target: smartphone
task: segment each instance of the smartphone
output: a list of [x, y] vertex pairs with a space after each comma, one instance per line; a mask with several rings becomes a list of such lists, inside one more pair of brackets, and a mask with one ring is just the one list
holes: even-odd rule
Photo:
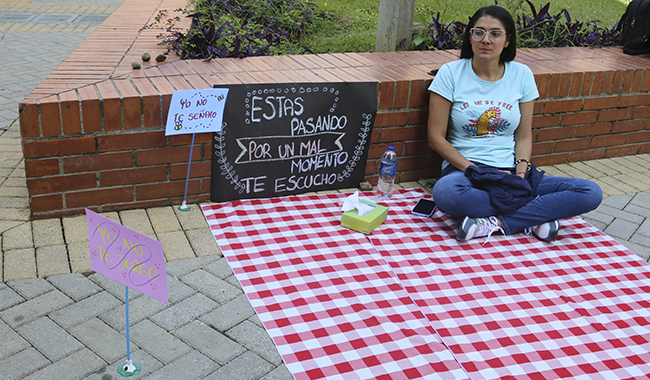
[[430, 199], [420, 199], [417, 203], [412, 210], [412, 214], [424, 217], [431, 217], [434, 213], [437, 207], [436, 203]]

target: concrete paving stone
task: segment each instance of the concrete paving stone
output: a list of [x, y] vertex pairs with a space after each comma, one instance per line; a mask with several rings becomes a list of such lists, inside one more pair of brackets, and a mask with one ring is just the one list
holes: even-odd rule
[[648, 207], [649, 204], [650, 206], [650, 191], [643, 191], [645, 192], [637, 193], [630, 202], [630, 203], [644, 207]]
[[[167, 307], [165, 304], [153, 298], [146, 296], [142, 297], [139, 297], [129, 302], [129, 322], [132, 325], [153, 315]], [[99, 316], [101, 319], [116, 330], [121, 332], [126, 329], [126, 314], [125, 305], [122, 304], [107, 312], [106, 312]]]
[[257, 314], [255, 314], [250, 317], [247, 319], [251, 322], [263, 328], [263, 325]]
[[624, 172], [642, 172], [648, 169], [645, 167], [629, 159], [625, 156], [620, 156], [622, 157], [613, 157], [609, 159], [622, 167], [626, 168]]
[[155, 358], [160, 361], [165, 365], [170, 363], [176, 359], [192, 351], [190, 347], [184, 343], [179, 339], [166, 331], [148, 319], [146, 319], [134, 325], [130, 329], [132, 341], [136, 343], [140, 348], [145, 350]]
[[650, 218], [648, 218], [643, 221], [643, 222], [639, 227], [637, 230], [637, 233], [642, 235], [650, 237]]
[[641, 234], [635, 233], [629, 240], [628, 238], [629, 241], [641, 246], [646, 247], [650, 250], [650, 237]]
[[25, 378], [25, 380], [49, 380], [62, 378], [75, 379], [79, 379], [89, 375], [107, 364], [98, 356], [88, 349], [85, 348], [64, 358], [63, 359], [48, 366]]
[[244, 293], [218, 308], [200, 318], [201, 321], [215, 328], [220, 331], [225, 331], [242, 322], [255, 314], [255, 312]]
[[166, 270], [168, 274], [178, 277], [182, 277], [196, 270], [204, 267], [219, 259], [218, 257], [203, 257], [201, 258], [196, 258], [188, 259], [176, 260], [166, 263]]
[[[141, 349], [135, 350], [132, 349], [130, 355], [132, 362], [141, 366], [141, 369], [138, 375], [133, 379], [141, 379], [163, 367], [163, 364], [145, 351]], [[98, 370], [84, 379], [85, 380], [117, 380], [123, 377], [116, 372], [121, 366], [125, 364], [127, 360], [127, 356], [126, 355], [107, 366]], [[124, 348], [124, 352], [126, 353], [126, 348]]]
[[50, 318], [64, 328], [68, 329], [92, 318], [99, 316], [123, 303], [108, 292], [103, 291], [77, 302], [53, 312], [49, 314]]
[[614, 169], [610, 166], [605, 164], [605, 160], [594, 160], [592, 161], [583, 161], [585, 165], [587, 165], [598, 171], [602, 172], [605, 176], [616, 175], [621, 173], [619, 171]]
[[[25, 301], [25, 299], [21, 296], [14, 290], [6, 286], [0, 289], [0, 311], [5, 310], [13, 306]], [[0, 262], [1, 264], [1, 259]]]
[[289, 371], [284, 364], [283, 362], [282, 364], [277, 367], [273, 370], [265, 375], [259, 380], [293, 380], [293, 377]]
[[8, 230], [3, 233], [3, 251], [25, 248], [33, 248], [34, 245], [32, 235], [32, 230], [31, 223], [28, 222], [20, 224], [12, 229]]
[[245, 321], [226, 331], [226, 335], [232, 339], [258, 355], [269, 362], [277, 366], [283, 362], [273, 342], [264, 328], [262, 328], [248, 321]]
[[154, 230], [156, 234], [167, 232], [179, 231], [181, 230], [181, 226], [171, 206], [164, 207], [152, 208], [146, 210]]
[[26, 299], [31, 299], [35, 297], [39, 296], [48, 292], [56, 288], [46, 280], [41, 278], [32, 278], [28, 279], [7, 282], [7, 284], [13, 289]]
[[629, 193], [631, 194], [626, 194], [614, 196], [603, 199], [602, 204], [610, 206], [615, 208], [622, 209], [627, 205], [628, 205], [633, 198], [636, 193]]
[[627, 173], [619, 175], [612, 177], [613, 179], [624, 183], [632, 188], [637, 192], [650, 190], [650, 185], [647, 175], [647, 171], [644, 173]]
[[183, 230], [190, 230], [194, 229], [207, 228], [208, 226], [202, 211], [199, 205], [195, 204], [189, 205], [190, 209], [189, 211], [180, 211], [178, 207], [173, 207], [173, 210], [177, 218], [180, 223]]
[[70, 265], [72, 272], [77, 273], [84, 273], [92, 271], [91, 266], [89, 247], [88, 242], [79, 242], [77, 243], [68, 244], [68, 254]]
[[176, 330], [173, 334], [195, 349], [207, 356], [221, 365], [223, 365], [232, 360], [247, 350], [236, 342], [205, 324], [199, 321], [194, 321]]
[[616, 218], [603, 232], [604, 232], [611, 236], [619, 238], [626, 240], [629, 240], [631, 236], [635, 233], [638, 227], [638, 224], [621, 219]]
[[[0, 215], [3, 215], [3, 219], [8, 220], [12, 220], [24, 222], [28, 222], [30, 219], [30, 212], [28, 209], [10, 208], [0, 208]], [[10, 199], [23, 199], [27, 200], [27, 198], [7, 198]]]
[[242, 289], [241, 285], [237, 279], [236, 276], [233, 275], [226, 278], [225, 281], [227, 282], [238, 289]]
[[[602, 159], [597, 161], [604, 166], [608, 167], [617, 172], [622, 173], [629, 171], [629, 168], [626, 167], [615, 161], [610, 158], [606, 159]], [[615, 175], [617, 174], [612, 174]]]
[[[11, 328], [7, 324], [0, 320], [0, 335], [3, 339], [0, 339], [0, 360], [4, 359], [21, 351], [31, 346], [27, 341]], [[0, 373], [2, 373], [2, 369], [0, 367]], [[6, 378], [1, 376], [0, 374], [0, 378]]]
[[[29, 208], [29, 199], [26, 197], [14, 197], [10, 198], [0, 198], [0, 208], [5, 209], [22, 209]], [[6, 219], [7, 215], [2, 215], [1, 219]], [[0, 229], [0, 233], [5, 230]]]
[[597, 170], [590, 166], [585, 164], [584, 162], [572, 162], [570, 166], [577, 170], [578, 170], [590, 176], [586, 179], [597, 178], [601, 177], [605, 175], [604, 173], [598, 170]]
[[87, 220], [85, 215], [78, 215], [80, 216], [62, 218], [63, 229], [65, 236], [65, 240], [67, 244], [77, 243], [82, 242], [88, 242], [88, 235]]
[[70, 273], [70, 265], [68, 259], [67, 249], [65, 245], [59, 245], [55, 246], [47, 246], [36, 248], [36, 260], [38, 276], [41, 277], [46, 277], [55, 275], [68, 274]]
[[79, 301], [103, 290], [102, 289], [83, 275], [79, 273], [74, 273], [50, 277], [46, 280], [75, 301]]
[[629, 204], [629, 205], [622, 209], [622, 211], [638, 215], [644, 217], [650, 215], [650, 205], [646, 205], [642, 207], [635, 204]]
[[204, 355], [195, 351], [193, 351], [158, 370], [145, 378], [147, 380], [166, 380], [170, 379], [181, 380], [191, 380], [200, 379], [211, 373], [215, 370], [219, 368], [219, 365]]
[[84, 348], [85, 346], [49, 318], [44, 316], [33, 321], [18, 328], [17, 331], [33, 346], [40, 352], [46, 356], [50, 361], [55, 362], [74, 352]]
[[[96, 284], [107, 291], [123, 303], [125, 302], [126, 291], [126, 287], [121, 284], [98, 273], [93, 273], [87, 277]], [[129, 300], [131, 301], [141, 296], [143, 294], [133, 289], [130, 289], [129, 294]]]
[[6, 180], [9, 176], [12, 170], [13, 169], [5, 168], [0, 168], [0, 182]]
[[598, 229], [598, 230], [603, 231], [607, 228], [608, 224], [597, 220], [591, 219], [587, 217], [583, 217], [584, 220], [588, 223], [592, 225]]
[[0, 378], [9, 380], [14, 379], [23, 379], [25, 376], [51, 364], [42, 354], [32, 347], [29, 347], [24, 350], [17, 353], [0, 361]]
[[121, 211], [120, 214], [121, 220], [122, 218], [123, 225], [144, 235], [153, 239], [157, 239], [147, 213], [146, 210], [138, 209], [140, 210], [131, 210]]
[[196, 294], [175, 304], [153, 315], [149, 319], [168, 331], [172, 331], [208, 313], [217, 307], [218, 304], [202, 294]]
[[162, 245], [163, 251], [167, 262], [168, 261], [192, 258], [196, 257], [192, 248], [183, 231], [166, 232], [157, 232], [158, 239]]
[[21, 187], [6, 187], [2, 186], [4, 187], [0, 187], [0, 197], [28, 197], [29, 195], [27, 188]]
[[222, 257], [223, 255], [214, 238], [210, 229], [206, 228], [201, 229], [185, 230], [185, 234], [194, 252], [197, 257], [210, 256], [215, 256]]
[[[3, 184], [3, 186], [10, 187], [26, 187], [26, 182], [25, 178], [15, 177], [17, 178], [13, 178], [9, 177]], [[20, 199], [24, 199], [22, 198], [17, 198]], [[13, 197], [16, 198], [18, 197]]]
[[563, 165], [560, 165], [557, 167], [563, 174], [560, 176], [565, 177], [569, 177], [587, 179], [592, 179], [593, 177], [588, 173], [579, 169], [579, 167], [573, 165], [567, 164]]
[[204, 379], [209, 380], [231, 380], [235, 379], [240, 380], [256, 380], [273, 370], [274, 366], [250, 351], [246, 351], [241, 355], [220, 368]]
[[219, 278], [224, 279], [229, 277], [233, 275], [233, 272], [225, 258], [221, 258], [202, 268], [206, 271], [218, 277]]
[[204, 270], [200, 269], [182, 277], [181, 276], [181, 281], [216, 301], [222, 305], [236, 297], [243, 292], [225, 281]]
[[44, 294], [0, 312], [0, 316], [11, 328], [16, 328], [37, 319], [54, 311], [70, 305], [74, 301], [58, 290], [55, 289]]
[[[112, 363], [122, 357], [126, 351], [126, 337], [122, 335], [102, 321], [97, 318], [93, 318], [71, 328], [69, 332], [81, 342], [108, 363]], [[134, 350], [139, 348], [133, 344], [131, 344]]]
[[607, 177], [603, 177], [599, 179], [600, 182], [605, 183], [614, 188], [618, 190], [624, 194], [630, 193], [638, 191], [639, 190], [635, 188], [622, 181], [618, 180], [615, 176], [609, 176]]
[[196, 290], [189, 286], [183, 283], [174, 276], [168, 275], [167, 279], [168, 281], [168, 295], [170, 304], [174, 304], [196, 293]]
[[[19, 225], [23, 223], [22, 221], [10, 220], [0, 220], [0, 234], [2, 234], [6, 231], [14, 228]], [[0, 216], [1, 219], [3, 217], [1, 216]]]
[[[581, 217], [586, 219], [595, 220], [606, 225], [609, 225], [615, 218], [614, 216], [600, 212], [598, 208], [585, 214], [581, 215]], [[602, 207], [602, 204], [601, 206], [598, 207]]]
[[612, 216], [615, 218], [625, 220], [629, 222], [637, 224], [642, 223], [645, 218], [641, 216], [631, 213], [626, 212], [621, 210], [607, 205], [601, 204], [597, 209], [598, 212], [608, 215]]

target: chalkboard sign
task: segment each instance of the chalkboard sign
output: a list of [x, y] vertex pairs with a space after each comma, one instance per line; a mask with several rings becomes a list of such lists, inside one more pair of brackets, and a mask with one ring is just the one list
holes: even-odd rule
[[377, 109], [376, 83], [292, 83], [280, 84], [220, 85], [214, 87], [229, 89], [224, 112], [222, 131], [213, 134], [213, 150], [211, 200], [217, 202], [253, 198], [275, 197], [317, 191], [357, 187], [364, 178], [370, 138]]

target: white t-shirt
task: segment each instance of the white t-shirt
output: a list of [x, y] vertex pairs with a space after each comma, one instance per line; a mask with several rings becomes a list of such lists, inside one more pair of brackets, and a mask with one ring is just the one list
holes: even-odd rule
[[[474, 72], [471, 65], [471, 59], [461, 59], [443, 65], [438, 72], [428, 90], [438, 94], [452, 102], [447, 135], [447, 139], [463, 156], [469, 160], [500, 168], [506, 168], [514, 166], [514, 133], [518, 126], [521, 118], [519, 104], [535, 100], [539, 95], [532, 71], [526, 65], [515, 62], [505, 62], [505, 69], [503, 77], [495, 82], [486, 81], [478, 77]], [[443, 169], [450, 163], [443, 161]]]

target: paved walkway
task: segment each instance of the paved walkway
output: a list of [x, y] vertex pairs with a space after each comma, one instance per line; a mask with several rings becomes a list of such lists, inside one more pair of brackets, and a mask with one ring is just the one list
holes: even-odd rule
[[0, 67], [0, 136], [18, 117], [18, 104], [106, 18], [124, 1], [122, 0], [0, 0], [0, 49], [3, 55], [3, 63]]
[[[27, 191], [17, 115], [17, 103], [92, 31], [93, 23], [119, 6], [122, 0], [0, 0], [0, 46], [5, 54], [5, 64], [0, 72], [0, 237], [0, 379], [118, 379], [117, 366], [125, 362], [126, 351], [124, 305], [124, 287], [91, 272], [84, 216], [30, 221]], [[158, 379], [253, 379], [276, 380], [292, 378], [221, 254], [197, 205], [192, 205], [190, 212], [181, 212], [171, 206], [103, 214], [162, 242], [169, 261], [167, 265], [170, 300], [169, 306], [133, 291], [130, 297], [131, 317], [132, 359], [142, 366], [142, 373], [135, 378]], [[588, 178], [599, 182], [607, 198], [598, 209], [583, 217], [647, 260], [650, 253], [650, 154], [543, 167], [550, 174]], [[405, 187], [425, 186], [427, 182], [401, 184]], [[83, 18], [89, 14], [100, 15], [96, 18]], [[53, 20], [61, 23], [51, 24], [43, 20]]]

